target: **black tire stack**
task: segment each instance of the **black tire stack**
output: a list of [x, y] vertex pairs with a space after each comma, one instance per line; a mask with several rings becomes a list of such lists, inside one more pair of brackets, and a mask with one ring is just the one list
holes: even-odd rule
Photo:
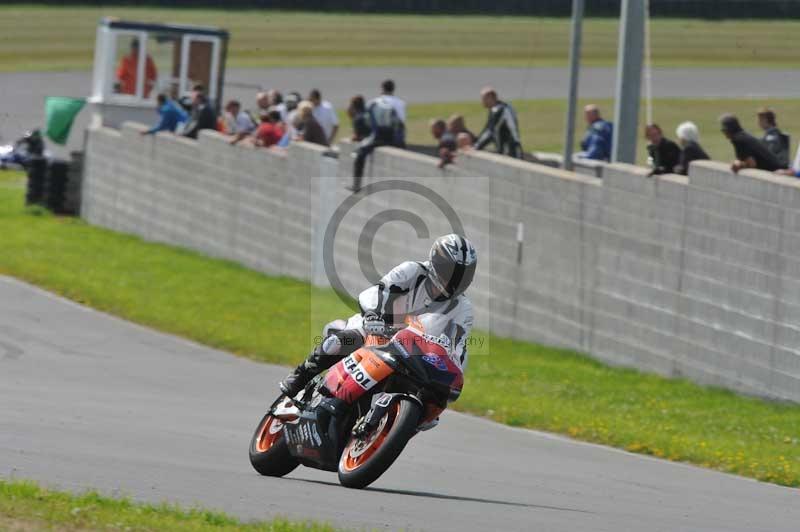
[[28, 183], [27, 181], [26, 205], [41, 205], [57, 214], [77, 215], [80, 208], [80, 187], [81, 183], [83, 154], [79, 152], [73, 152], [71, 161], [60, 159], [53, 159], [49, 161], [43, 157], [35, 157], [30, 160], [27, 169]]
[[33, 157], [29, 162], [27, 168], [27, 174], [28, 178], [26, 196], [26, 205], [31, 205], [42, 204], [44, 200], [46, 175], [47, 173], [47, 160], [43, 157]]
[[57, 214], [63, 214], [63, 209], [69, 166], [67, 161], [58, 159], [54, 159], [50, 162], [45, 182], [44, 203], [48, 209]]
[[74, 215], [76, 216], [80, 214], [84, 153], [81, 151], [72, 151], [64, 196], [63, 210], [64, 214]]

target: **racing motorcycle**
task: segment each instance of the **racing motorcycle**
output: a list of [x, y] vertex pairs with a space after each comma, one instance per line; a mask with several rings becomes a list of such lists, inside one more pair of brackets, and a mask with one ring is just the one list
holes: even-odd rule
[[34, 157], [48, 156], [40, 130], [28, 131], [22, 138], [12, 144], [4, 145], [0, 145], [0, 169], [5, 169], [9, 167], [21, 168], [25, 169]]
[[262, 475], [281, 477], [289, 473], [300, 465], [338, 473], [340, 484], [352, 488], [363, 488], [375, 481], [389, 468], [415, 434], [433, 427], [449, 402], [459, 398], [463, 384], [461, 367], [450, 358], [448, 337], [427, 335], [420, 321], [412, 318], [403, 329], [394, 329], [381, 336], [369, 335], [363, 346], [315, 378], [295, 397], [279, 396], [259, 423], [250, 443], [249, 456], [253, 468]]

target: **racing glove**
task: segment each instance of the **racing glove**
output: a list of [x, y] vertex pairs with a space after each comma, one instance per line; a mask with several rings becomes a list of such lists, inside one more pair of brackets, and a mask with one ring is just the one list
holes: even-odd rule
[[369, 335], [384, 335], [386, 328], [385, 320], [373, 312], [366, 312], [363, 317], [363, 330]]

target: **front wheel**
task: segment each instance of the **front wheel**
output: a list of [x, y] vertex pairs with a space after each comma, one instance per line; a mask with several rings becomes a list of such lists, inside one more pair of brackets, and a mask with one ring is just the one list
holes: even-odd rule
[[283, 429], [283, 424], [281, 420], [267, 413], [259, 424], [250, 443], [249, 456], [253, 468], [262, 475], [280, 477], [289, 473], [299, 466], [299, 462], [290, 454]]
[[375, 430], [363, 438], [351, 436], [341, 456], [338, 469], [338, 475], [341, 485], [352, 488], [363, 488], [375, 481], [392, 465], [416, 431], [422, 411], [418, 404], [408, 399], [401, 399], [391, 404]]

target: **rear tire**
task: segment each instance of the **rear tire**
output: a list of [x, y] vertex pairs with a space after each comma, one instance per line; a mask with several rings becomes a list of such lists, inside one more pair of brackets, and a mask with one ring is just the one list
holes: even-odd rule
[[367, 486], [376, 480], [389, 468], [402, 452], [407, 443], [416, 432], [422, 411], [418, 404], [408, 399], [401, 399], [392, 404], [376, 430], [364, 441], [351, 436], [340, 459], [338, 473], [340, 483], [346, 487], [360, 489]]
[[254, 469], [259, 473], [266, 476], [281, 477], [289, 473], [299, 466], [299, 462], [290, 454], [283, 430], [283, 423], [268, 412], [259, 424], [251, 440], [249, 452], [250, 461]]

